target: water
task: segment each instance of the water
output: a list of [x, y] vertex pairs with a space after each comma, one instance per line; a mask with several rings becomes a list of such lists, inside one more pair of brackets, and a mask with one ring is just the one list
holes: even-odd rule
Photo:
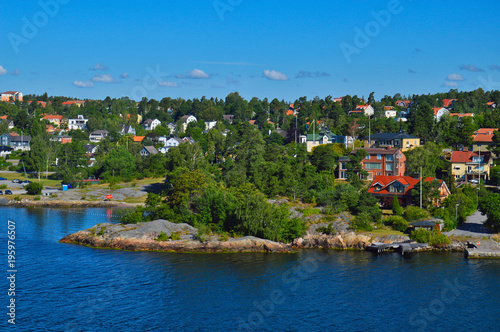
[[345, 251], [302, 251], [296, 254], [196, 254], [142, 253], [93, 249], [77, 245], [59, 244], [58, 240], [70, 233], [90, 227], [99, 222], [115, 221], [112, 210], [100, 209], [26, 209], [1, 207], [0, 260], [2, 275], [7, 275], [7, 220], [15, 221], [17, 234], [16, 247], [16, 326], [7, 323], [8, 285], [6, 277], [1, 277], [0, 331], [290, 331], [495, 331], [499, 330], [500, 304], [500, 260], [465, 260], [462, 254], [431, 253], [413, 254], [409, 259], [393, 254], [374, 256], [365, 252]]

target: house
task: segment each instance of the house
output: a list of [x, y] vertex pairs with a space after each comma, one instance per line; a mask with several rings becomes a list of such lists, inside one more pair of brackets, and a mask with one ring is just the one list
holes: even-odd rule
[[443, 105], [446, 109], [447, 108], [453, 107], [458, 100], [456, 99], [443, 99]]
[[425, 229], [431, 232], [433, 232], [436, 227], [439, 231], [442, 231], [445, 225], [444, 226], [444, 221], [440, 219], [432, 219], [430, 220], [423, 220], [411, 223], [408, 230], [407, 231], [411, 232], [411, 231], [419, 229]]
[[68, 136], [59, 136], [58, 139], [61, 143], [61, 144], [65, 144], [72, 143], [72, 137]]
[[420, 138], [401, 132], [403, 133], [380, 133], [374, 134], [369, 137], [363, 138], [364, 142], [364, 147], [369, 148], [388, 147], [388, 146], [402, 149], [403, 152], [407, 151], [415, 147], [420, 146]]
[[[41, 101], [34, 101], [43, 108], [46, 108], [47, 104], [47, 102]], [[28, 104], [32, 104], [34, 102], [32, 101], [28, 101]], [[52, 104], [52, 102], [49, 102], [49, 104]]]
[[[406, 170], [406, 158], [401, 149], [388, 147], [386, 148], [370, 148], [364, 149], [367, 153], [366, 157], [362, 162], [363, 169], [368, 172], [367, 180], [372, 180], [377, 176], [392, 176], [396, 175], [403, 176]], [[341, 157], [339, 160], [339, 170], [338, 179], [343, 180], [347, 179], [347, 169], [346, 164], [350, 161], [350, 157]], [[354, 155], [359, 148], [352, 151], [350, 155]]]
[[84, 115], [78, 115], [77, 119], [69, 119], [68, 122], [68, 129], [71, 130], [85, 130], [87, 126], [88, 119], [86, 119], [82, 116]]
[[8, 125], [8, 129], [13, 129], [15, 126], [13, 120], [10, 120], [6, 118], [9, 116], [5, 115], [0, 117], [0, 120], [5, 121], [6, 121]]
[[18, 101], [22, 102], [23, 100], [23, 95], [21, 92], [15, 91], [8, 91], [0, 94], [0, 101], [10, 102], [11, 101]]
[[230, 122], [228, 123], [232, 125], [234, 121], [235, 115], [223, 115], [223, 120], [228, 122]]
[[395, 107], [389, 106], [385, 106], [384, 109], [384, 114], [386, 118], [393, 118], [397, 116], [397, 111], [393, 108]]
[[409, 100], [397, 100], [395, 104], [397, 106], [403, 108], [409, 108], [411, 105], [411, 101]]
[[358, 105], [356, 109], [357, 110], [361, 110], [365, 116], [370, 116], [374, 115], [374, 108], [370, 105]]
[[164, 145], [164, 147], [165, 145], [167, 152], [170, 148], [179, 146], [181, 144], [185, 141], [177, 137], [173, 137], [167, 140], [166, 141]]
[[167, 128], [169, 129], [171, 134], [173, 134], [174, 133], [176, 128], [176, 124], [174, 123], [169, 123], [168, 125], [167, 123]]
[[474, 117], [474, 113], [450, 113], [450, 116], [457, 116], [459, 119], [465, 117]]
[[208, 131], [216, 126], [217, 122], [218, 121], [207, 121], [206, 123], [205, 121], [206, 129], [204, 130]]
[[133, 138], [134, 142], [138, 143], [142, 142], [145, 138], [145, 136], [133, 136]]
[[55, 128], [51, 125], [46, 125], [46, 132], [49, 133], [53, 133], [55, 132]]
[[299, 143], [306, 144], [308, 152], [311, 152], [315, 146], [317, 146], [325, 144], [340, 143], [344, 144], [344, 136], [338, 136], [333, 133], [327, 129], [322, 129], [317, 133], [313, 134], [301, 135], [299, 137]]
[[142, 125], [145, 130], [150, 131], [155, 130], [157, 126], [161, 125], [161, 121], [157, 119], [148, 119], [144, 121]]
[[361, 110], [352, 110], [348, 112], [348, 116], [361, 116], [363, 113], [363, 111]]
[[488, 102], [487, 105], [487, 106], [493, 109], [494, 109], [498, 106], [497, 105], [495, 102], [491, 101], [492, 102]]
[[49, 115], [41, 114], [44, 116], [40, 119], [42, 120], [46, 120], [50, 122], [52, 124], [56, 126], [60, 126], [63, 122], [63, 116], [61, 115]]
[[470, 151], [466, 148], [461, 151], [453, 151], [450, 160], [452, 168], [452, 174], [456, 180], [469, 181], [473, 179], [481, 179], [485, 180], [489, 179], [490, 171], [493, 166], [493, 160], [490, 152]]
[[450, 113], [448, 109], [441, 107], [435, 107], [433, 108], [434, 116], [436, 121], [440, 121], [440, 120], [443, 115], [449, 115]]
[[341, 103], [343, 99], [343, 97], [339, 97], [341, 98], [334, 98], [333, 101], [339, 103]]
[[[489, 152], [490, 151], [490, 147], [492, 147], [495, 143], [493, 142], [494, 132], [500, 130], [496, 128], [481, 128], [474, 133], [473, 138], [473, 151]], [[492, 153], [492, 158], [496, 158], [499, 156], [497, 156]]]
[[93, 132], [92, 132], [89, 137], [89, 141], [92, 142], [97, 143], [101, 141], [106, 138], [109, 134], [110, 133], [106, 130], [98, 130]]
[[121, 134], [124, 135], [130, 134], [135, 136], [136, 132], [135, 128], [129, 125], [122, 125]]
[[150, 155], [155, 155], [159, 153], [157, 149], [153, 146], [145, 146], [140, 152], [141, 155], [146, 157]]
[[197, 122], [197, 118], [192, 115], [184, 115], [186, 116], [182, 116], [181, 119], [184, 132], [186, 130], [189, 123], [193, 122]]
[[62, 103], [62, 106], [69, 107], [76, 105], [78, 107], [84, 106], [85, 105], [85, 101], [75, 100], [73, 101], [67, 101]]
[[[406, 206], [412, 204], [412, 192], [420, 182], [420, 178], [415, 178], [408, 176], [376, 176], [370, 185], [368, 192], [377, 198], [378, 198], [381, 204], [386, 207], [391, 207], [394, 196], [397, 196], [401, 206]], [[434, 183], [439, 191], [439, 195], [433, 203], [434, 205], [439, 206], [442, 201], [451, 194], [449, 189], [444, 181], [428, 177], [423, 180], [429, 183]]]
[[85, 144], [84, 147], [88, 156], [91, 157], [97, 152], [98, 146], [99, 145]]
[[16, 151], [19, 150], [26, 151], [30, 151], [30, 146], [31, 136], [27, 135], [21, 135], [21, 136], [15, 133], [12, 133], [8, 134], [2, 134], [0, 137], [0, 145], [3, 146], [9, 147]]

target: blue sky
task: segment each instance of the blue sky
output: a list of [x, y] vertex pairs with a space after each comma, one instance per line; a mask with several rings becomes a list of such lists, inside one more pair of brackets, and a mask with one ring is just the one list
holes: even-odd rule
[[290, 1], [238, 0], [136, 1], [27, 0], [2, 4], [0, 34], [2, 49], [0, 55], [0, 90], [18, 90], [25, 94], [42, 93], [94, 99], [129, 97], [134, 99], [171, 97], [178, 98], [225, 97], [229, 92], [238, 91], [246, 98], [277, 98], [292, 101], [302, 96], [339, 97], [347, 94], [367, 97], [373, 91], [377, 100], [385, 95], [435, 93], [455, 88], [469, 91], [481, 86], [484, 90], [500, 89], [500, 46], [498, 42], [500, 23], [497, 17], [500, 7], [499, 1], [418, 1], [414, 0], [366, 1]]

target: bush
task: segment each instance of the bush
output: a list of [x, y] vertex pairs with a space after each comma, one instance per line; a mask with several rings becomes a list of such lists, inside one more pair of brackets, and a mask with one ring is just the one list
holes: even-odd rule
[[37, 196], [33, 199], [36, 201], [40, 201], [41, 199], [41, 197], [39, 196]]
[[407, 229], [409, 224], [408, 223], [403, 217], [399, 216], [387, 216], [389, 217], [385, 217], [383, 221], [385, 225], [393, 227], [392, 228], [392, 229], [397, 230], [403, 232]]
[[30, 183], [25, 187], [25, 191], [26, 189], [28, 195], [40, 195], [42, 194], [43, 186], [41, 183]]
[[121, 219], [121, 223], [124, 224], [136, 224], [139, 222], [143, 221], [143, 211], [141, 208], [137, 208], [137, 209], [124, 215]]
[[335, 230], [333, 227], [333, 223], [332, 225], [331, 223], [326, 226], [318, 227], [316, 231], [321, 234], [330, 235], [334, 234]]
[[0, 185], [0, 189], [6, 189], [9, 187], [5, 184], [1, 184], [3, 185]]
[[413, 240], [419, 243], [429, 243], [431, 239], [432, 235], [433, 234], [429, 231], [425, 229], [418, 229], [411, 232], [410, 237]]
[[392, 208], [393, 214], [397, 216], [401, 216], [402, 215], [404, 211], [402, 207], [400, 206], [399, 201], [396, 194], [395, 196], [394, 194]]
[[411, 222], [429, 218], [430, 216], [429, 212], [425, 210], [415, 206], [408, 206], [405, 210], [404, 214], [404, 218], [409, 222]]
[[354, 230], [359, 231], [371, 231], [374, 229], [371, 222], [372, 218], [369, 213], [365, 212], [363, 212], [356, 216], [351, 224], [351, 226]]
[[443, 247], [451, 243], [448, 237], [440, 232], [437, 228], [433, 232], [423, 229], [416, 229], [418, 230], [412, 231], [410, 237], [414, 240], [420, 243], [427, 243], [435, 247]]

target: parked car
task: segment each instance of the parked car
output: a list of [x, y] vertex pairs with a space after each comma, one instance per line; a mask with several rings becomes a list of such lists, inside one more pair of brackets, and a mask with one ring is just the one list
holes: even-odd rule
[[0, 177], [0, 181], [7, 180], [6, 178], [2, 177]]
[[478, 184], [479, 182], [479, 180], [477, 179], [471, 179], [469, 182], [473, 184]]
[[12, 195], [12, 191], [10, 190], [5, 190], [5, 195]]
[[13, 181], [12, 179], [12, 183], [20, 183], [22, 182], [18, 179], [14, 179]]
[[3, 195], [3, 191], [0, 190], [0, 195]]

